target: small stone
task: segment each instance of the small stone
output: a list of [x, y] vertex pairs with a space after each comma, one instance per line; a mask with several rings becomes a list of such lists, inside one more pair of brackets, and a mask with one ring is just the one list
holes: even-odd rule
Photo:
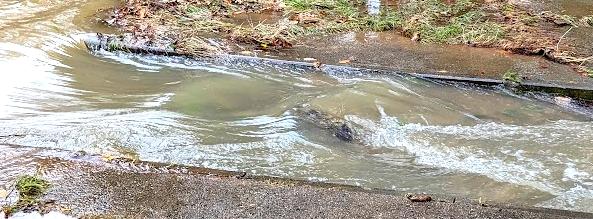
[[350, 64], [351, 62], [351, 60], [350, 59], [344, 59], [346, 60], [341, 60], [340, 59], [339, 64]]
[[559, 26], [567, 26], [572, 24], [566, 20], [562, 19], [556, 19], [552, 21], [554, 22], [554, 23]]
[[432, 201], [432, 198], [430, 196], [422, 194], [416, 195], [409, 194], [405, 197], [408, 199], [413, 202], [428, 202]]

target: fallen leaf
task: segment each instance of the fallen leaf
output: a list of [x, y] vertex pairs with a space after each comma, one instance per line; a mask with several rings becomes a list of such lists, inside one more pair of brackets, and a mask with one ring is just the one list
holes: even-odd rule
[[73, 210], [69, 207], [65, 206], [60, 206], [60, 211], [65, 212], [70, 212]]
[[0, 199], [4, 199], [8, 197], [8, 193], [9, 194], [7, 190], [3, 189], [0, 189]]
[[320, 69], [320, 68], [322, 64], [321, 62], [317, 61], [313, 63], [313, 65], [316, 69]]
[[243, 55], [251, 55], [254, 53], [250, 51], [241, 51], [240, 54]]
[[351, 63], [351, 60], [350, 59], [344, 59], [346, 60], [341, 60], [340, 59], [339, 64], [347, 64]]
[[418, 33], [414, 33], [411, 39], [411, 41], [419, 41], [420, 39], [420, 37]]
[[146, 9], [147, 8], [141, 7], [138, 12], [138, 16], [141, 18], [144, 18], [146, 15]]
[[117, 158], [117, 157], [114, 156], [109, 154], [103, 154], [101, 157], [103, 160], [108, 162], [113, 160]]

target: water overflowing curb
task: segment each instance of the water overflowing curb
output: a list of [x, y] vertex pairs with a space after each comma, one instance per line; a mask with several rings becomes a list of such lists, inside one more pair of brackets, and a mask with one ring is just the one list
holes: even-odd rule
[[277, 65], [289, 66], [307, 70], [319, 70], [325, 72], [357, 72], [358, 74], [379, 75], [391, 75], [410, 76], [423, 79], [447, 82], [456, 82], [490, 86], [504, 86], [516, 92], [541, 92], [578, 99], [589, 103], [593, 102], [593, 87], [588, 87], [576, 86], [568, 84], [561, 84], [541, 82], [511, 82], [503, 80], [484, 78], [466, 77], [442, 75], [427, 73], [414, 73], [391, 69], [387, 66], [366, 66], [356, 67], [285, 60], [232, 54], [216, 54], [201, 57], [189, 56], [176, 52], [174, 48], [170, 47], [165, 47], [147, 46], [140, 43], [135, 43], [127, 41], [119, 37], [107, 36], [100, 34], [89, 34], [82, 37], [87, 48], [92, 51], [102, 50], [115, 51], [120, 51], [132, 53], [171, 56], [184, 56], [202, 61], [215, 60], [254, 62]]

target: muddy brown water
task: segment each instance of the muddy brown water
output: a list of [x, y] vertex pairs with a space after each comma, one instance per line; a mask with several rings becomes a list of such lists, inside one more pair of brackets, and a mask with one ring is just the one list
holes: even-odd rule
[[[255, 63], [213, 64], [184, 59], [107, 53], [90, 54], [76, 37], [87, 32], [112, 31], [97, 22], [93, 15], [99, 9], [114, 5], [114, 1], [69, 0], [65, 1], [0, 1], [0, 73], [0, 140], [2, 144], [21, 145], [22, 150], [0, 150], [0, 184], [7, 184], [24, 169], [37, 164], [25, 157], [28, 151], [49, 148], [92, 153], [136, 156], [143, 160], [248, 172], [259, 174], [418, 192], [442, 193], [537, 206], [593, 212], [593, 124], [590, 112], [575, 106], [565, 99], [556, 99], [540, 95], [517, 96], [504, 89], [442, 84], [407, 77], [368, 76], [338, 72], [323, 73]], [[306, 105], [347, 119], [364, 128], [362, 144], [345, 143], [295, 115], [293, 108]]]
[[552, 11], [553, 12], [575, 16], [580, 17], [585, 16], [589, 16], [593, 15], [593, 1], [587, 0], [522, 0], [525, 2], [529, 2], [535, 6], [535, 9]]

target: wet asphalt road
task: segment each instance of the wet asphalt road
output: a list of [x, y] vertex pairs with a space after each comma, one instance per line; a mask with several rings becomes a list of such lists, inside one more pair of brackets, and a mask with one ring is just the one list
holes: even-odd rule
[[95, 162], [59, 161], [53, 160], [41, 168], [46, 176], [54, 185], [44, 199], [51, 199], [71, 210], [70, 214], [78, 217], [91, 216], [123, 218], [407, 218], [593, 218], [592, 214], [533, 208], [519, 208], [509, 205], [493, 204], [489, 203], [485, 206], [468, 200], [458, 199], [453, 203], [453, 197], [433, 196], [433, 202], [414, 203], [408, 200], [403, 194], [393, 191], [366, 190], [354, 187], [296, 181], [274, 178], [252, 176], [213, 170], [163, 167], [145, 163], [133, 165], [125, 162], [103, 164]]

